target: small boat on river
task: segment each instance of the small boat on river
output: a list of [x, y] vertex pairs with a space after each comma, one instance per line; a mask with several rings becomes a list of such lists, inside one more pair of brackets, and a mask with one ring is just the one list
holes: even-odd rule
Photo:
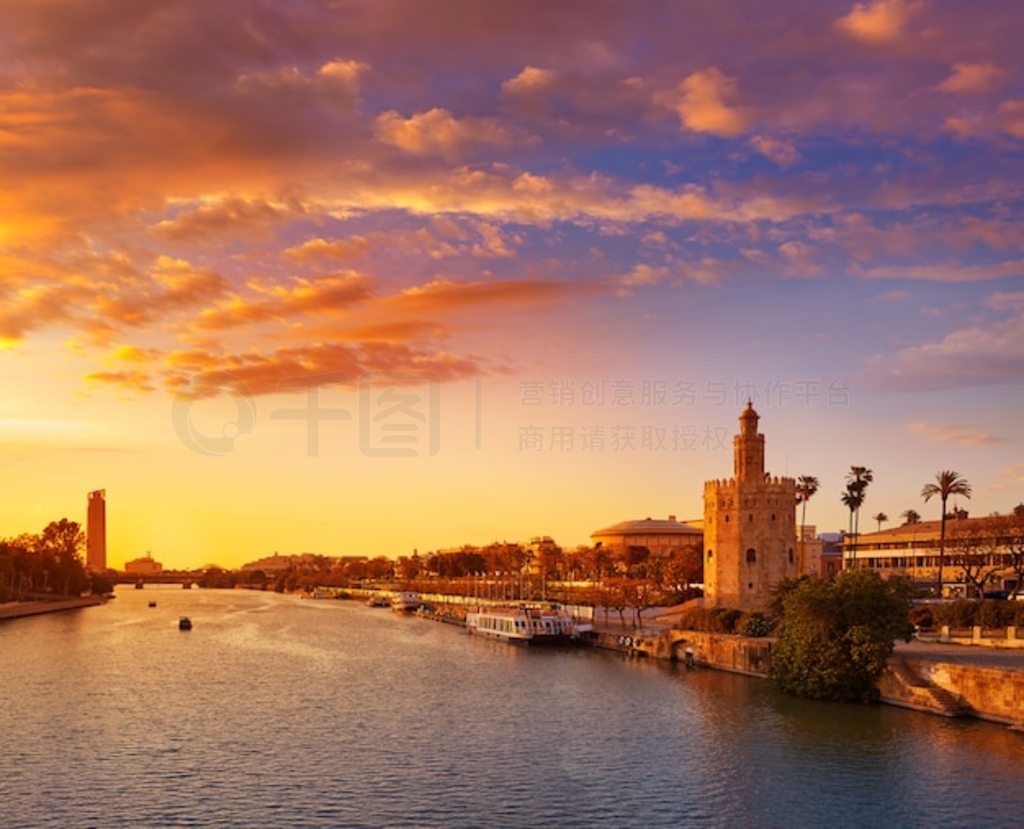
[[181, 616], [179, 620], [179, 630], [184, 631], [190, 631], [192, 628], [192, 623], [189, 617], [185, 616]]

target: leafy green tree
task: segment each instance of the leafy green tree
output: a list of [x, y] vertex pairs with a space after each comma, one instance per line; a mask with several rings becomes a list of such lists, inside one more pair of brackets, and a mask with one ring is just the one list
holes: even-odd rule
[[943, 571], [945, 556], [946, 527], [947, 513], [946, 509], [948, 497], [958, 495], [969, 499], [973, 490], [969, 482], [958, 473], [951, 470], [942, 470], [936, 474], [936, 482], [925, 484], [920, 493], [926, 503], [933, 497], [938, 496], [941, 501], [940, 545], [937, 581], [937, 595], [942, 597]]
[[911, 585], [906, 580], [895, 578], [884, 580], [875, 572], [865, 569], [844, 570], [835, 580], [805, 579], [789, 583], [788, 588], [781, 596], [782, 616], [777, 630], [778, 640], [773, 651], [771, 676], [780, 688], [796, 695], [825, 700], [870, 702], [878, 699], [876, 684], [897, 639], [909, 639], [912, 629], [909, 619]]

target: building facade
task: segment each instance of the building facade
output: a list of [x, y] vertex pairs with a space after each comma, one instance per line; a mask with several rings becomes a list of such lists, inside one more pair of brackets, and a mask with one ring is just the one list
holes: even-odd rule
[[98, 490], [88, 493], [87, 516], [87, 549], [86, 564], [88, 569], [101, 571], [106, 569], [106, 533], [105, 510], [105, 490]]
[[[965, 514], [947, 519], [943, 574], [943, 596], [971, 596], [979, 593], [979, 587], [968, 579], [965, 570], [970, 570], [974, 577], [983, 579], [982, 591], [1014, 591], [1021, 579], [1014, 561], [1019, 563], [1024, 552], [1024, 515], [971, 518]], [[907, 577], [923, 588], [935, 585], [938, 578], [941, 532], [941, 521], [933, 520], [912, 523], [846, 538], [843, 549], [847, 566], [864, 567], [875, 570], [885, 577], [896, 575]]]
[[675, 555], [688, 550], [700, 551], [702, 542], [702, 531], [690, 523], [677, 521], [675, 515], [670, 515], [667, 520], [649, 518], [625, 521], [591, 533], [592, 544], [623, 554], [631, 548], [646, 548], [654, 557], [665, 557]]
[[728, 479], [706, 481], [704, 488], [704, 521], [703, 540], [705, 605], [711, 607], [719, 606], [752, 611], [764, 611], [771, 602], [771, 589], [784, 578], [797, 576], [796, 479], [766, 475], [764, 461], [765, 439], [758, 431], [759, 416], [749, 402], [739, 419], [740, 431], [734, 438], [734, 476]]
[[163, 570], [163, 564], [154, 560], [151, 555], [147, 555], [130, 561], [127, 561], [124, 566], [125, 572], [132, 575], [142, 576], [160, 574]]

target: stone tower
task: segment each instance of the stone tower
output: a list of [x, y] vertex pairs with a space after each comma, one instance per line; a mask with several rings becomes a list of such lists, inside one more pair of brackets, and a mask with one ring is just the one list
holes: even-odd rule
[[734, 438], [734, 476], [728, 479], [707, 481], [704, 488], [704, 577], [706, 606], [736, 608], [749, 611], [766, 609], [771, 599], [771, 588], [784, 578], [797, 576], [796, 547], [796, 487], [794, 478], [771, 477], [764, 472], [764, 436], [757, 431], [759, 416], [749, 402], [739, 419], [740, 431]]

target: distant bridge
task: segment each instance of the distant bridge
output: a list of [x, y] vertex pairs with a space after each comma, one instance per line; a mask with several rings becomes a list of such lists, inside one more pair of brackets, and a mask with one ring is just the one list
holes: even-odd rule
[[199, 573], [170, 571], [154, 574], [140, 575], [128, 573], [119, 573], [111, 580], [116, 584], [134, 584], [141, 581], [144, 586], [150, 584], [172, 584], [197, 583], [203, 574]]

